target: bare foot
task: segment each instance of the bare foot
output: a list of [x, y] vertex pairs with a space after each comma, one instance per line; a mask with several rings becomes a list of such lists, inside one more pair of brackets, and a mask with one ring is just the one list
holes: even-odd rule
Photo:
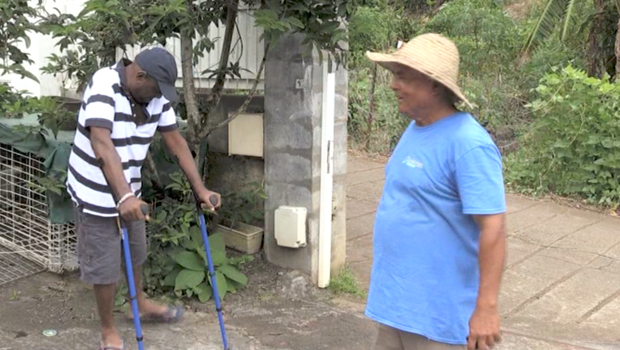
[[164, 305], [159, 305], [147, 299], [143, 302], [143, 305], [139, 306], [140, 312], [144, 314], [163, 314], [167, 312], [168, 311], [168, 307]]
[[119, 332], [115, 327], [110, 329], [102, 329], [102, 349], [107, 350], [123, 349], [124, 344]]
[[[141, 315], [162, 315], [168, 312], [168, 307], [164, 305], [159, 305], [145, 298], [142, 302], [139, 302], [139, 310]], [[131, 319], [133, 319], [133, 310], [130, 308], [127, 316]]]

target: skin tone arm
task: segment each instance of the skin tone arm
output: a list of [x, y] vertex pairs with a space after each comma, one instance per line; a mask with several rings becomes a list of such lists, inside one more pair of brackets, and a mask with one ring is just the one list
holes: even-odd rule
[[[187, 177], [192, 187], [196, 191], [198, 196], [202, 202], [207, 204], [208, 208], [212, 210], [219, 207], [221, 203], [220, 195], [206, 189], [199, 174], [187, 143], [185, 139], [178, 130], [171, 130], [173, 131], [161, 132], [164, 141], [172, 154], [176, 155], [179, 161], [179, 165]], [[210, 198], [212, 195], [216, 195], [217, 199], [217, 203], [210, 203]]]
[[492, 348], [500, 339], [500, 318], [498, 308], [498, 297], [501, 280], [505, 264], [506, 250], [505, 213], [496, 215], [475, 215], [474, 218], [481, 231], [479, 253], [480, 277], [480, 284], [476, 308], [470, 320], [470, 332], [468, 340], [468, 350], [473, 350], [477, 349], [484, 350]]
[[[130, 187], [125, 178], [120, 157], [117, 153], [111, 138], [111, 131], [105, 128], [95, 127], [90, 127], [90, 139], [93, 150], [97, 159], [103, 160], [103, 165], [102, 170], [114, 195], [115, 200], [120, 200], [125, 194], [133, 192]], [[140, 220], [144, 220], [145, 218], [141, 211], [140, 206], [145, 203], [135, 197], [131, 197], [124, 201], [120, 208], [120, 214], [126, 221]]]

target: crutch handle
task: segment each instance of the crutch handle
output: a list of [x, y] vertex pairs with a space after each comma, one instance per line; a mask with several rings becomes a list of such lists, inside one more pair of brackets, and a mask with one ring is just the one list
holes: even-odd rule
[[[196, 204], [196, 206], [199, 211], [203, 211], [205, 208], [204, 207], [205, 203], [203, 203], [201, 199], [198, 196], [194, 190], [193, 192]], [[214, 206], [217, 204], [217, 196], [214, 194], [209, 197], [210, 204]]]
[[147, 204], [142, 204], [140, 208], [143, 215], [148, 215], [149, 209]]

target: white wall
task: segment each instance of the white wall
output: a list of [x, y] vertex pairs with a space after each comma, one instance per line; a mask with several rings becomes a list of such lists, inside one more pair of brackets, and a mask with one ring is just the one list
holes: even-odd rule
[[[7, 81], [15, 88], [19, 90], [26, 90], [32, 95], [36, 96], [49, 95], [61, 95], [63, 77], [50, 75], [41, 73], [40, 69], [47, 64], [47, 57], [53, 53], [61, 54], [55, 47], [57, 40], [52, 39], [51, 36], [37, 33], [30, 33], [31, 44], [28, 48], [23, 43], [19, 45], [22, 50], [27, 53], [34, 63], [25, 65], [25, 68], [32, 73], [38, 78], [39, 83], [28, 78], [22, 78], [16, 74], [11, 74], [0, 77], [0, 81]], [[47, 11], [51, 11], [56, 8], [65, 13], [72, 13], [77, 15], [83, 6], [84, 0], [43, 0], [42, 5]], [[37, 0], [31, 1], [31, 6], [36, 6]]]
[[[34, 63], [25, 67], [39, 79], [40, 83], [14, 75], [0, 76], [0, 82], [7, 81], [18, 90], [26, 90], [34, 96], [54, 95], [58, 96], [77, 97], [72, 91], [76, 86], [61, 75], [55, 76], [43, 73], [39, 70], [47, 64], [47, 59], [52, 53], [61, 54], [55, 46], [57, 40], [53, 40], [51, 36], [39, 34], [31, 34], [31, 47], [25, 48], [22, 44], [22, 49], [29, 54]], [[240, 54], [242, 58], [240, 66], [252, 72], [241, 72], [242, 78], [227, 81], [225, 87], [229, 89], [248, 89], [252, 87], [254, 78], [264, 55], [264, 44], [258, 40], [261, 34], [254, 26], [254, 21], [251, 15], [243, 10], [239, 13], [238, 22], [243, 44], [238, 44], [231, 56], [231, 61], [237, 59]], [[225, 28], [212, 26], [210, 36], [214, 39], [219, 38], [213, 51], [203, 57], [195, 67], [194, 75], [198, 89], [212, 87], [213, 81], [199, 74], [206, 69], [214, 69], [219, 61], [221, 46]], [[43, 0], [42, 5], [50, 12], [57, 8], [62, 12], [77, 15], [81, 10], [86, 0]], [[170, 41], [167, 46], [177, 60], [179, 74], [178, 87], [182, 86], [180, 47], [179, 41], [175, 39]], [[127, 51], [128, 58], [133, 58], [142, 48], [133, 48]], [[258, 89], [263, 90], [262, 78]], [[236, 31], [233, 45], [238, 37]], [[66, 88], [63, 92], [63, 83]], [[33, 4], [37, 2], [30, 0]]]

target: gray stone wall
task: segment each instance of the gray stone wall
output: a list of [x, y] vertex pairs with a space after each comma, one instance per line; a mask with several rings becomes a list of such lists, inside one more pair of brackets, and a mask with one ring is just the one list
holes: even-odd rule
[[[311, 275], [314, 282], [317, 282], [320, 190], [321, 127], [323, 78], [323, 68], [315, 51], [312, 57], [303, 57], [302, 35], [291, 35], [282, 39], [277, 46], [268, 53], [265, 74], [265, 176], [267, 197], [265, 208], [265, 253], [269, 261], [280, 266], [301, 270]], [[346, 168], [347, 72], [340, 69], [337, 77], [336, 120], [334, 158], [334, 202], [332, 254], [332, 270], [337, 270], [344, 264], [346, 243], [345, 210], [346, 196], [344, 182]], [[281, 205], [306, 207], [308, 211], [307, 230], [307, 246], [298, 249], [277, 246], [274, 235], [274, 211]]]
[[[206, 181], [209, 188], [220, 193], [225, 193], [242, 190], [244, 185], [252, 182], [264, 180], [264, 159], [259, 157], [253, 157], [237, 155], [228, 155], [228, 128], [225, 126], [214, 131], [208, 138], [209, 150], [207, 156], [207, 177]], [[237, 111], [247, 98], [247, 95], [223, 95], [219, 108], [214, 116], [213, 123], [219, 123], [225, 120], [231, 112]], [[255, 96], [251, 101], [247, 108], [246, 112], [251, 113], [264, 113], [264, 100], [263, 96]]]

